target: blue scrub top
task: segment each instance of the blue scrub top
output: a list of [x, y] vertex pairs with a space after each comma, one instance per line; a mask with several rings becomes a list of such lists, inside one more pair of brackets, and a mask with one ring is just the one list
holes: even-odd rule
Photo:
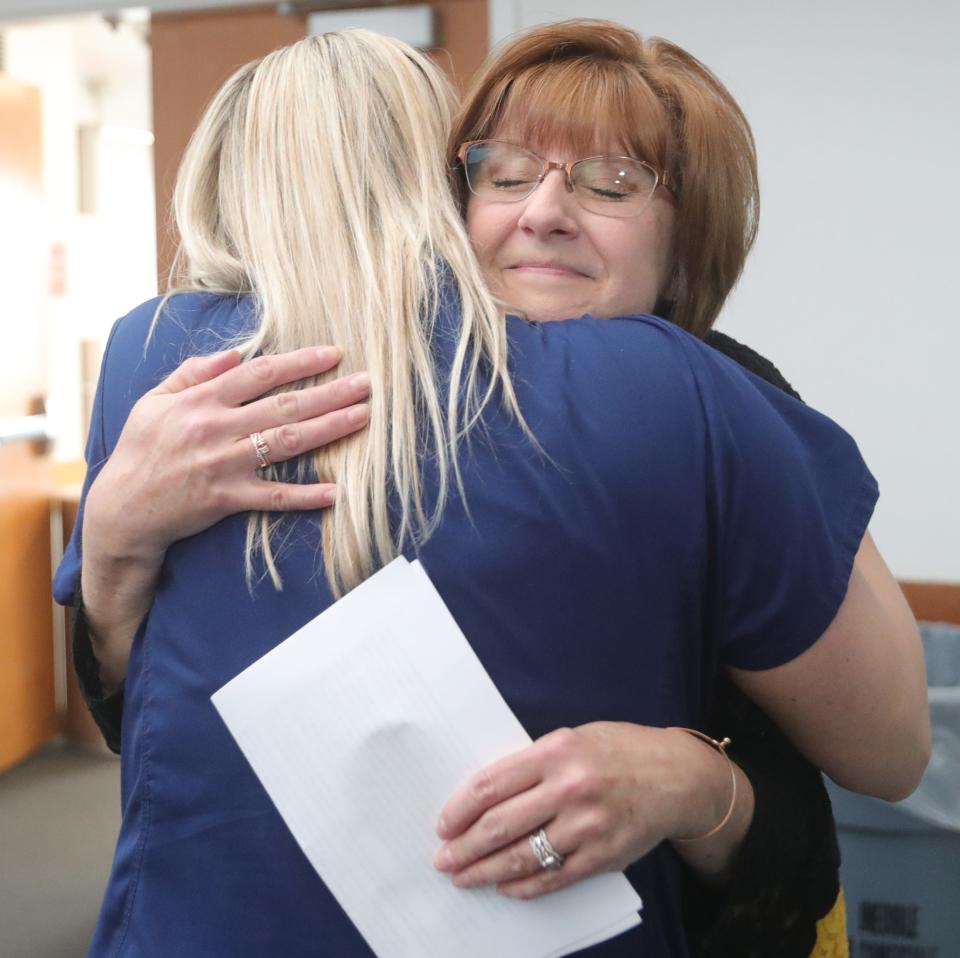
[[[547, 455], [536, 450], [494, 403], [461, 459], [470, 517], [454, 494], [438, 529], [417, 554], [487, 671], [531, 737], [597, 720], [698, 727], [721, 665], [763, 670], [791, 660], [815, 642], [832, 620], [845, 593], [853, 561], [878, 493], [852, 439], [830, 420], [780, 392], [667, 322], [641, 316], [614, 320], [578, 319], [539, 325], [508, 318], [511, 369], [522, 410]], [[285, 588], [278, 594], [267, 580], [248, 592], [242, 571], [246, 516], [234, 516], [169, 549], [153, 607], [134, 640], [125, 689], [122, 760], [122, 826], [90, 955], [358, 958], [372, 954], [299, 849], [210, 702], [211, 694], [332, 602], [322, 572], [316, 516], [291, 517], [278, 561]], [[115, 444], [133, 403], [189, 354], [213, 351], [256, 320], [249, 300], [192, 292], [171, 299], [144, 351], [157, 300], [144, 304], [114, 325], [104, 359], [88, 442], [87, 488]], [[642, 926], [582, 953], [597, 958], [677, 958], [687, 953], [680, 920], [680, 862], [665, 843], [626, 872], [645, 902]], [[57, 599], [67, 604], [79, 585], [82, 515], [54, 582]], [[440, 316], [436, 346], [442, 375], [460, 318], [449, 304]]]

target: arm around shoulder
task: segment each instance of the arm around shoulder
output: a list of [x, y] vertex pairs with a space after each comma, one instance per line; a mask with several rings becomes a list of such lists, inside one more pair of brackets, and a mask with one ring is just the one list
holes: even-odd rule
[[891, 801], [901, 800], [915, 791], [930, 758], [931, 736], [922, 645], [915, 621], [899, 587], [867, 533], [858, 551], [846, 595], [833, 621], [819, 639], [801, 655], [784, 665], [761, 671], [730, 669], [734, 681], [781, 726], [799, 750], [842, 787]]

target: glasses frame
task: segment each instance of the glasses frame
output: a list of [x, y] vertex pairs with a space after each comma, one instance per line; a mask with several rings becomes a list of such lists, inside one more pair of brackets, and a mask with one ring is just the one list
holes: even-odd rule
[[[564, 172], [566, 190], [577, 199], [578, 204], [588, 212], [616, 218], [630, 218], [641, 215], [648, 207], [658, 189], [663, 188], [675, 201], [675, 195], [668, 183], [668, 171], [658, 169], [646, 161], [620, 154], [598, 154], [566, 162], [550, 161], [531, 150], [518, 144], [489, 138], [466, 141], [459, 146], [456, 155], [463, 169], [464, 177], [468, 190], [474, 195], [487, 202], [500, 203], [513, 203], [522, 201], [530, 197], [553, 169]], [[646, 201], [637, 211], [628, 213], [603, 212], [584, 206], [581, 198], [573, 183], [572, 174], [575, 167], [582, 163], [598, 159], [628, 160], [644, 166], [654, 174], [656, 181], [654, 187]], [[541, 173], [527, 192], [519, 195], [515, 194], [499, 199], [479, 195], [472, 187], [467, 170], [466, 155], [470, 148], [482, 144], [497, 144], [521, 150], [540, 161], [542, 168]]]

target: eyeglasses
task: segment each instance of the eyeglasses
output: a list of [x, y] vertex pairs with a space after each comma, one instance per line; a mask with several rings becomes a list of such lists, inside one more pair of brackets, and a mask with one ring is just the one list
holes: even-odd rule
[[507, 203], [520, 201], [531, 195], [552, 169], [564, 171], [567, 190], [573, 193], [581, 207], [591, 212], [612, 217], [631, 217], [640, 215], [647, 207], [659, 185], [667, 188], [667, 176], [644, 161], [629, 157], [612, 155], [594, 156], [566, 163], [549, 161], [530, 151], [516, 145], [495, 140], [467, 141], [460, 146], [457, 155], [463, 166], [468, 188], [476, 196], [486, 201]]

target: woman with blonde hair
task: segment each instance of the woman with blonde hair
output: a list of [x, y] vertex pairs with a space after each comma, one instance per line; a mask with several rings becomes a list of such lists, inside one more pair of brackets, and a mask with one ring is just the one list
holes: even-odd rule
[[[604, 870], [623, 868], [645, 901], [643, 926], [589, 951], [597, 955], [681, 956], [686, 950], [680, 918], [680, 858], [705, 875], [723, 873], [750, 823], [752, 792], [741, 773], [685, 729], [699, 727], [722, 665], [777, 719], [807, 756], [849, 787], [894, 798], [915, 786], [930, 746], [919, 647], [887, 570], [863, 537], [877, 491], [852, 442], [835, 424], [741, 372], [674, 325], [645, 315], [667, 283], [673, 247], [673, 198], [650, 159], [600, 139], [583, 162], [561, 152], [568, 143], [529, 142], [503, 164], [469, 169], [468, 220], [485, 273], [480, 273], [444, 177], [447, 90], [430, 63], [401, 44], [359, 32], [308, 39], [238, 71], [210, 105], [185, 160], [176, 202], [189, 290], [138, 308], [116, 325], [108, 346], [91, 431], [84, 531], [122, 515], [122, 546], [91, 535], [81, 564], [79, 536], [58, 573], [58, 598], [80, 594], [100, 611], [149, 592], [153, 600], [131, 646], [113, 638], [144, 615], [93, 624], [108, 683], [125, 677], [122, 830], [92, 953], [365, 955], [367, 947], [310, 868], [213, 711], [210, 694], [394, 555], [418, 556], [496, 684], [536, 743], [479, 774], [444, 807], [436, 864], [462, 886], [495, 883], [502, 894], [527, 899]], [[199, 481], [247, 465], [246, 498], [261, 512], [329, 503], [329, 487], [296, 479], [337, 479], [337, 504], [318, 524], [302, 511], [281, 520], [237, 515], [213, 494], [151, 504], [161, 517], [139, 516], [137, 458], [124, 449], [129, 415], [134, 443], [190, 431], [152, 449], [218, 448]], [[313, 451], [348, 421], [325, 418], [367, 386], [303, 383], [332, 364], [314, 344], [340, 344], [345, 369], [370, 373], [369, 428], [339, 445]], [[537, 320], [546, 286], [558, 300], [589, 304], [595, 316], [558, 324], [503, 317], [484, 279]], [[255, 358], [237, 366], [238, 352], [177, 362], [228, 344]], [[863, 749], [867, 733], [883, 736], [884, 752]], [[275, 482], [252, 478], [257, 465], [272, 468]], [[498, 118], [490, 140], [511, 143]]]

